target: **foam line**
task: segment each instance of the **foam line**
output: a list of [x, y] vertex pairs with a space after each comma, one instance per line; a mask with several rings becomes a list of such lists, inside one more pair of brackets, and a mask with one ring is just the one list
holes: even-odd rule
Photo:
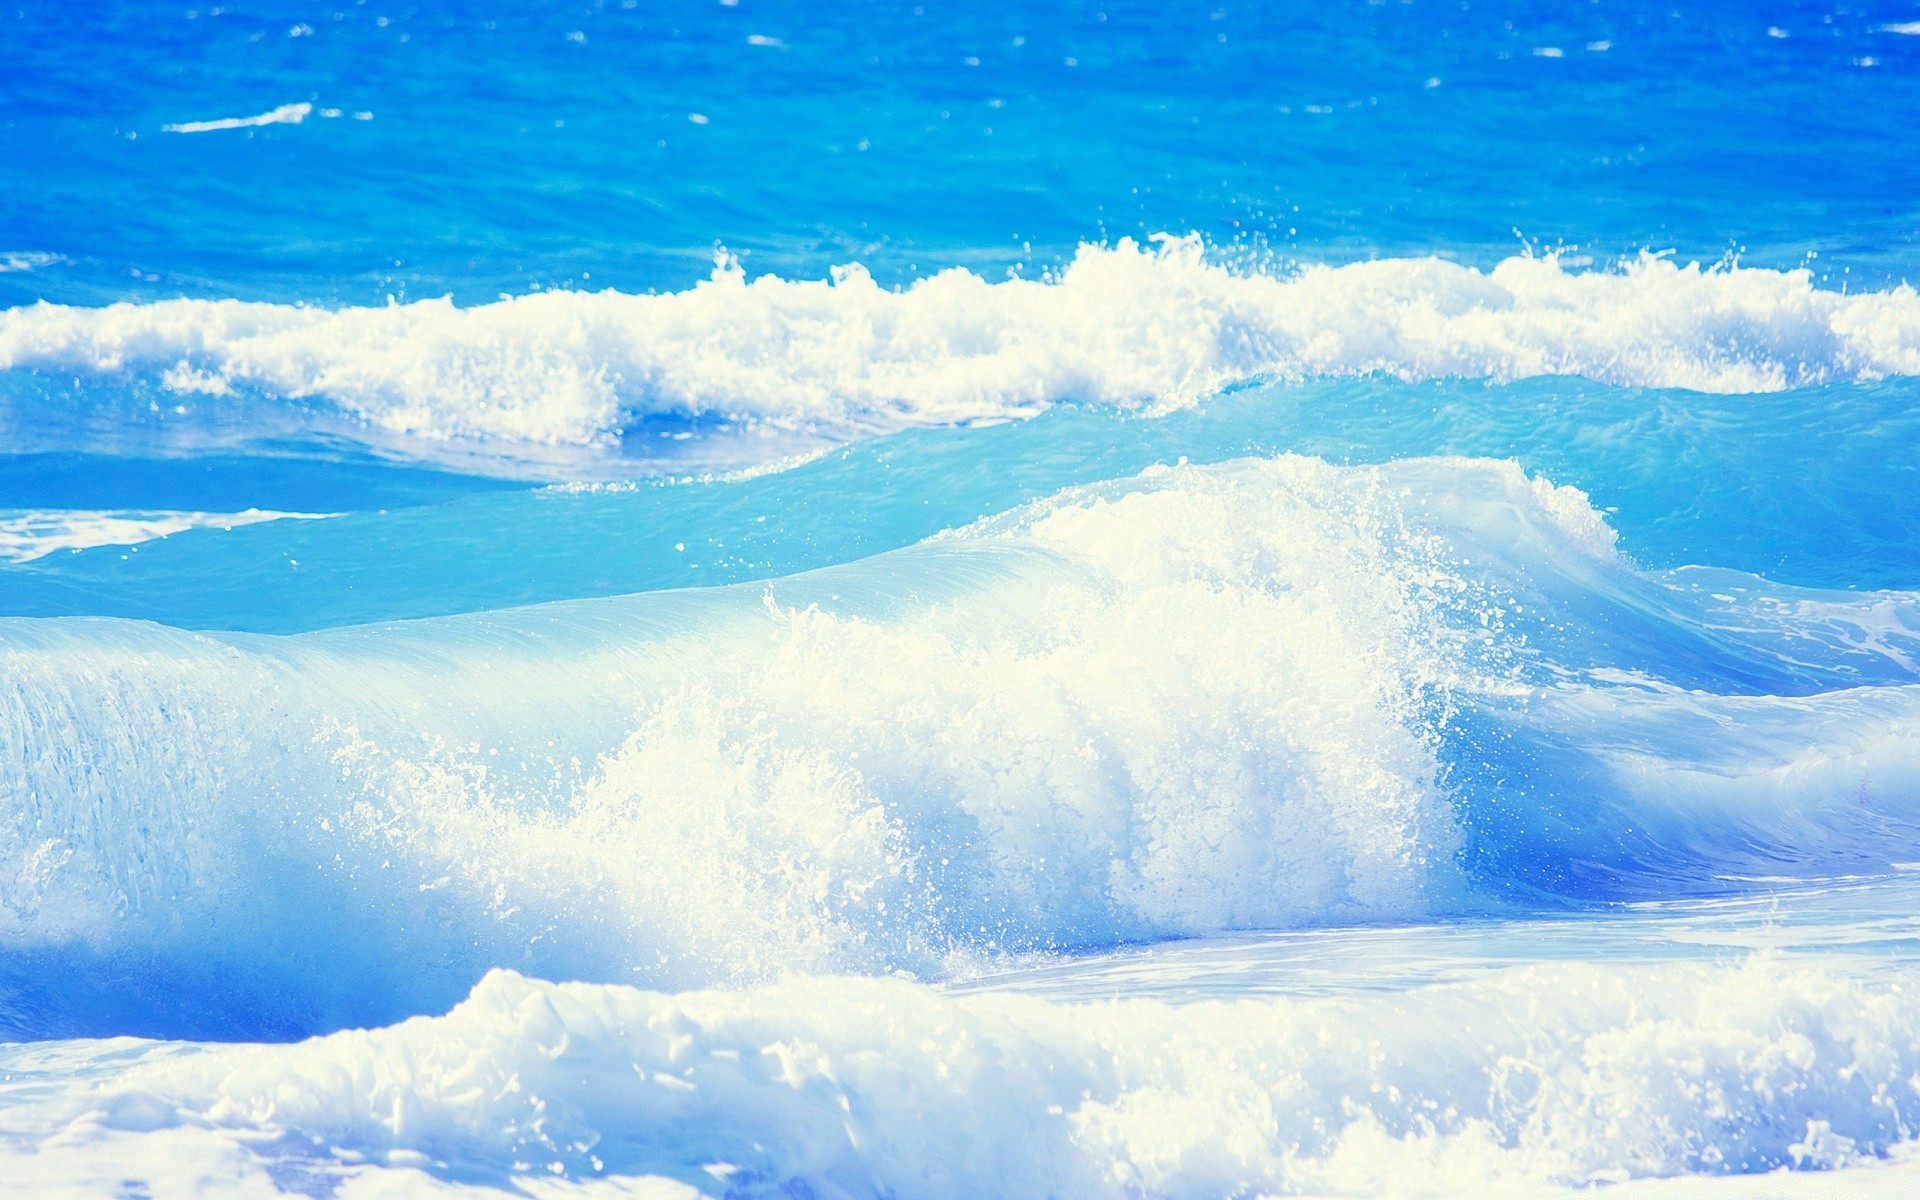
[[0, 510], [0, 562], [29, 562], [60, 550], [75, 551], [101, 546], [131, 546], [197, 528], [225, 529], [283, 519], [320, 520], [333, 514], [280, 512], [255, 508], [232, 513], [126, 510]]
[[1485, 272], [1435, 259], [1396, 259], [1275, 274], [1236, 272], [1209, 260], [1197, 236], [1082, 247], [1068, 267], [1045, 279], [991, 282], [959, 268], [889, 291], [854, 264], [823, 280], [751, 279], [731, 260], [694, 288], [661, 296], [551, 291], [463, 309], [446, 299], [337, 310], [226, 300], [179, 300], [84, 309], [43, 303], [0, 313], [0, 369], [147, 374], [179, 393], [258, 393], [263, 403], [319, 398], [392, 434], [572, 445], [606, 443], [649, 416], [753, 422], [837, 440], [909, 426], [1020, 418], [1064, 401], [1135, 407], [1184, 403], [1242, 379], [1384, 373], [1408, 379], [1578, 375], [1624, 385], [1741, 393], [1920, 372], [1920, 297], [1909, 287], [1853, 295], [1816, 288], [1808, 271], [1696, 267], [1646, 255], [1615, 270], [1571, 271], [1554, 258], [1511, 258]]
[[[1899, 967], [1868, 978], [1847, 962], [1758, 955], [1739, 963], [1625, 967], [1559, 963], [1498, 973], [1476, 983], [1308, 1000], [1277, 998], [1178, 1005], [1140, 999], [1069, 1005], [995, 993], [956, 997], [897, 979], [797, 978], [763, 990], [670, 995], [624, 987], [547, 983], [495, 971], [448, 1015], [278, 1047], [167, 1048], [109, 1044], [6, 1110], [0, 1157], [11, 1179], [119, 1179], [159, 1176], [184, 1196], [267, 1176], [348, 1179], [436, 1193], [435, 1178], [498, 1187], [541, 1182], [656, 1197], [797, 1195], [935, 1200], [981, 1196], [1212, 1198], [1243, 1195], [1519, 1195], [1639, 1179], [1838, 1169], [1885, 1196], [1910, 1183], [1920, 1049], [1919, 974]], [[1772, 1175], [1762, 1188], [1683, 1193], [1807, 1195]], [[10, 1051], [7, 1070], [32, 1069], [48, 1052]], [[1909, 1164], [1884, 1178], [1883, 1155]]]
[[29, 271], [46, 267], [65, 261], [64, 256], [50, 252], [28, 251], [0, 251], [0, 273]]
[[267, 112], [251, 116], [196, 121], [163, 125], [162, 130], [167, 132], [188, 134], [256, 127], [277, 124], [300, 124], [312, 111], [313, 105], [305, 101], [280, 106]]

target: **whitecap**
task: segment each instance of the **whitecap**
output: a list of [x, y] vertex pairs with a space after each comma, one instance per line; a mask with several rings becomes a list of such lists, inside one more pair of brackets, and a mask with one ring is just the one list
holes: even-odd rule
[[1682, 265], [1648, 254], [1613, 269], [1576, 270], [1557, 256], [1509, 258], [1486, 272], [1435, 258], [1395, 259], [1275, 273], [1235, 271], [1210, 260], [1199, 238], [1163, 238], [1158, 245], [1083, 246], [1068, 266], [1044, 278], [991, 281], [957, 268], [890, 290], [857, 264], [835, 269], [828, 280], [751, 279], [729, 258], [692, 289], [659, 295], [551, 291], [462, 308], [448, 299], [334, 309], [230, 300], [176, 300], [86, 308], [41, 303], [0, 312], [0, 369], [134, 374], [257, 395], [259, 403], [321, 399], [389, 436], [572, 446], [612, 445], [630, 427], [656, 416], [748, 423], [832, 442], [910, 427], [1024, 418], [1066, 401], [1158, 412], [1249, 379], [1384, 374], [1408, 380], [1576, 375], [1620, 385], [1740, 394], [1920, 372], [1920, 297], [1911, 286], [1847, 294], [1817, 287], [1809, 271]]
[[760, 990], [671, 993], [489, 973], [447, 1014], [284, 1045], [185, 1046], [121, 1041], [5, 1048], [0, 1063], [15, 1082], [0, 1162], [13, 1181], [59, 1183], [63, 1194], [122, 1195], [126, 1178], [153, 1181], [156, 1194], [276, 1194], [287, 1177], [344, 1197], [497, 1195], [504, 1184], [538, 1197], [696, 1200], [700, 1196], [887, 1196], [910, 1200], [1009, 1195], [1210, 1200], [1224, 1196], [1576, 1196], [1683, 1197], [1907, 1196], [1920, 1176], [1908, 1115], [1920, 1075], [1920, 977], [1910, 967], [1864, 975], [1856, 962], [1761, 955], [1731, 962], [1617, 967], [1567, 962], [1497, 972], [1473, 983], [1322, 998], [1271, 997], [1180, 1005], [1140, 999], [1068, 1004], [1009, 994], [952, 995], [899, 979], [793, 978]]
[[65, 256], [56, 253], [36, 251], [0, 251], [0, 273], [31, 271], [66, 261]]
[[223, 118], [163, 125], [163, 131], [177, 133], [197, 133], [281, 124], [299, 124], [312, 112], [313, 104], [301, 102], [281, 106], [267, 112], [247, 117]]
[[135, 545], [195, 528], [228, 528], [284, 519], [321, 519], [332, 514], [285, 512], [255, 509], [228, 513], [134, 510], [0, 509], [0, 562], [24, 563], [61, 550], [76, 551], [95, 547]]

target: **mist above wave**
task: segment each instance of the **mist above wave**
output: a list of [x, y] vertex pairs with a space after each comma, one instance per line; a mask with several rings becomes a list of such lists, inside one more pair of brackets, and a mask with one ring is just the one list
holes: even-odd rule
[[137, 375], [190, 402], [196, 394], [323, 402], [391, 437], [574, 446], [606, 444], [650, 417], [744, 423], [836, 440], [905, 427], [1023, 418], [1064, 400], [1135, 407], [1182, 403], [1244, 379], [1381, 373], [1407, 379], [1576, 375], [1626, 385], [1743, 393], [1920, 372], [1920, 299], [1910, 287], [1852, 295], [1816, 288], [1808, 272], [1676, 264], [1651, 254], [1612, 270], [1574, 271], [1553, 256], [1509, 258], [1486, 273], [1435, 258], [1394, 259], [1273, 274], [1233, 270], [1210, 260], [1198, 237], [1161, 238], [1156, 245], [1083, 246], [1069, 265], [1045, 278], [990, 281], [958, 268], [888, 291], [855, 264], [816, 281], [747, 276], [731, 259], [690, 290], [665, 294], [543, 292], [464, 309], [445, 299], [336, 310], [230, 300], [179, 300], [81, 309], [44, 303], [0, 312], [0, 369]]

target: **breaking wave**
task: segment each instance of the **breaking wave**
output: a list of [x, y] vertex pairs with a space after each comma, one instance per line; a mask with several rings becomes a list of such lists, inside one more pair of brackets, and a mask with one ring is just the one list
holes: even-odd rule
[[1615, 384], [1737, 393], [1920, 373], [1920, 297], [1909, 287], [1853, 295], [1816, 288], [1809, 272], [1681, 265], [1648, 254], [1615, 270], [1573, 271], [1554, 256], [1511, 258], [1484, 272], [1438, 259], [1397, 259], [1274, 273], [1236, 271], [1210, 260], [1198, 237], [1159, 237], [1156, 245], [1083, 246], [1069, 265], [1045, 278], [992, 282], [959, 268], [889, 291], [854, 264], [823, 280], [751, 279], [730, 259], [691, 290], [657, 295], [549, 291], [464, 309], [445, 299], [338, 310], [232, 300], [178, 300], [83, 309], [43, 303], [0, 312], [0, 370], [139, 376], [174, 394], [319, 402], [386, 435], [553, 445], [606, 445], [651, 418], [754, 424], [832, 441], [912, 426], [1018, 419], [1064, 401], [1135, 407], [1177, 405], [1251, 378], [1384, 374], [1410, 379], [1578, 375]]
[[486, 967], [668, 987], [751, 984], [800, 970], [953, 976], [1007, 956], [1221, 931], [1412, 919], [1530, 905], [1726, 889], [1728, 877], [1886, 870], [1914, 842], [1920, 763], [1920, 607], [1906, 594], [1796, 593], [1744, 575], [1648, 577], [1617, 556], [1610, 529], [1579, 492], [1526, 477], [1513, 464], [1441, 458], [1353, 469], [1292, 457], [1172, 469], [1073, 490], [901, 552], [760, 585], [671, 592], [287, 636], [199, 635], [140, 622], [81, 618], [0, 622], [1, 945], [0, 1018], [17, 1031], [300, 1032], [386, 1020], [451, 1004]]

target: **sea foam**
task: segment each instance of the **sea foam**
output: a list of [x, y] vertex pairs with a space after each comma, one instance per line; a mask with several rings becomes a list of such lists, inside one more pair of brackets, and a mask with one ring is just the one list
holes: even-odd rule
[[305, 101], [280, 106], [270, 111], [250, 116], [223, 118], [168, 124], [161, 126], [164, 132], [189, 134], [258, 127], [276, 124], [300, 124], [313, 110], [313, 105]]
[[[794, 969], [947, 972], [957, 958], [1237, 928], [1415, 917], [1458, 903], [1457, 832], [1440, 787], [1437, 733], [1486, 604], [1388, 474], [1287, 458], [1218, 468], [1177, 468], [1074, 493], [893, 556], [764, 585], [585, 602], [289, 637], [209, 636], [103, 619], [4, 623], [6, 690], [0, 693], [0, 818], [10, 830], [0, 941], [20, 955], [153, 956], [203, 980], [199, 1010], [105, 992], [17, 999], [12, 1009], [92, 1028], [95, 1001], [122, 1020], [203, 1021], [265, 1003], [282, 1029], [367, 1019], [335, 1004], [441, 1004], [483, 964], [679, 985], [762, 980]], [[1461, 492], [1583, 560], [1611, 550], [1544, 500], [1560, 496], [1505, 464], [1443, 466]]]
[[[1289, 457], [1176, 467], [1071, 490], [906, 550], [765, 584], [634, 596], [282, 637], [194, 634], [134, 621], [0, 621], [1, 942], [21, 971], [0, 980], [0, 1015], [18, 1031], [296, 1032], [381, 1021], [450, 1004], [486, 966], [667, 987], [752, 984], [795, 971], [953, 975], [1005, 956], [1232, 930], [1403, 920], [1498, 909], [1509, 897], [1608, 898], [1724, 886], [1729, 874], [1885, 869], [1915, 817], [1904, 783], [1920, 774], [1911, 671], [1915, 597], [1825, 595], [1816, 608], [1709, 600], [1632, 570], [1585, 498], [1496, 462], [1437, 458], [1353, 469]], [[44, 978], [89, 978], [89, 987], [45, 989]], [[1744, 690], [1716, 696], [1702, 687], [1731, 676]]]
[[227, 529], [282, 519], [321, 519], [331, 514], [281, 512], [256, 508], [229, 513], [135, 510], [0, 510], [0, 562], [29, 562], [60, 550], [74, 551], [101, 546], [130, 546], [199, 528]]
[[[552, 984], [495, 971], [449, 1014], [287, 1046], [179, 1047], [104, 1044], [5, 1111], [0, 1158], [12, 1180], [44, 1178], [109, 1193], [125, 1177], [155, 1179], [182, 1196], [220, 1188], [266, 1193], [273, 1177], [358, 1195], [523, 1185], [534, 1195], [902, 1197], [1042, 1196], [1208, 1198], [1263, 1195], [1523, 1195], [1637, 1179], [1854, 1167], [1895, 1155], [1908, 1166], [1847, 1176], [1870, 1194], [1896, 1195], [1915, 1178], [1909, 1151], [1920, 1076], [1920, 978], [1908, 967], [1861, 974], [1843, 961], [1758, 955], [1737, 963], [1634, 966], [1559, 963], [1493, 973], [1473, 983], [1310, 999], [1265, 998], [1177, 1005], [1143, 999], [1071, 1004], [993, 993], [954, 996], [898, 979], [795, 978], [761, 990], [670, 995], [617, 986]], [[1772, 1176], [1700, 1195], [1807, 1195], [1792, 1181]], [[5, 1067], [28, 1080], [62, 1049], [7, 1050]]]
[[1437, 259], [1395, 259], [1275, 273], [1237, 271], [1210, 260], [1198, 237], [1159, 238], [1156, 245], [1083, 246], [1069, 265], [1043, 278], [990, 281], [956, 268], [893, 291], [855, 264], [835, 269], [828, 280], [751, 279], [729, 258], [694, 288], [664, 295], [547, 291], [464, 309], [445, 299], [337, 310], [231, 300], [179, 300], [81, 309], [44, 303], [0, 312], [0, 369], [145, 375], [178, 393], [257, 394], [268, 401], [321, 400], [392, 435], [567, 445], [605, 444], [652, 416], [753, 423], [835, 440], [910, 426], [1000, 420], [1031, 415], [1061, 401], [1146, 408], [1183, 403], [1245, 379], [1382, 373], [1408, 379], [1579, 375], [1617, 384], [1735, 393], [1920, 372], [1920, 297], [1909, 287], [1851, 295], [1816, 287], [1809, 272], [1681, 265], [1650, 254], [1611, 270], [1573, 271], [1553, 256], [1511, 258], [1485, 272]]

